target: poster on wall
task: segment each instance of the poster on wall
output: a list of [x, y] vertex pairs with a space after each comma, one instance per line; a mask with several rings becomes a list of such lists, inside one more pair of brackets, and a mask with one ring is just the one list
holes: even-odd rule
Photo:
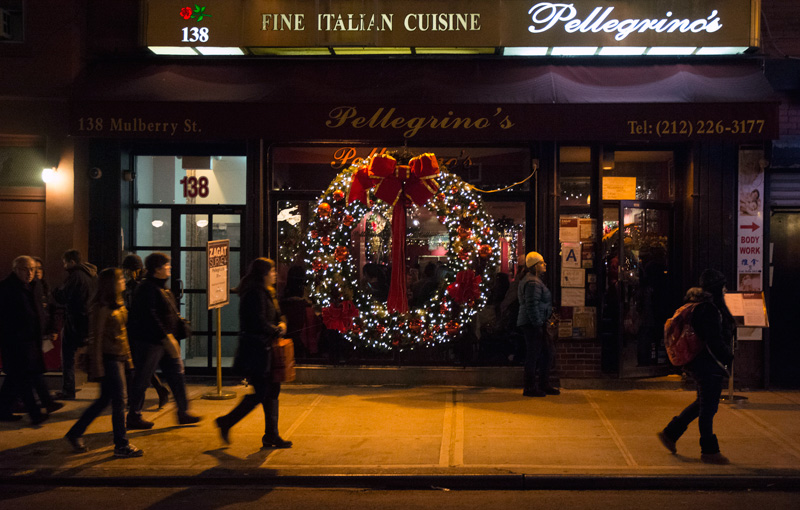
[[580, 241], [579, 224], [579, 219], [570, 217], [560, 217], [560, 226], [559, 235], [561, 243], [576, 243]]
[[[763, 289], [763, 264], [764, 242], [763, 235], [764, 213], [764, 182], [766, 163], [763, 150], [743, 150], [739, 150], [738, 185], [738, 202], [739, 200], [737, 239], [737, 275], [736, 288], [739, 292], [760, 293]], [[761, 329], [743, 331], [741, 327], [737, 333], [740, 340], [761, 340]]]
[[562, 243], [562, 268], [581, 268], [582, 252], [580, 243]]

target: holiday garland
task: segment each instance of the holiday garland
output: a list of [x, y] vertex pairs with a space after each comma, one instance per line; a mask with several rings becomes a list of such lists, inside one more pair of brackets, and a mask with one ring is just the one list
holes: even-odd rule
[[[341, 172], [320, 197], [305, 240], [306, 264], [312, 299], [321, 313], [326, 327], [340, 331], [349, 341], [370, 347], [385, 349], [412, 349], [420, 345], [431, 346], [453, 340], [476, 313], [485, 305], [488, 288], [498, 267], [499, 238], [492, 219], [485, 210], [482, 202], [471, 187], [438, 163], [431, 153], [410, 160], [412, 166], [424, 157], [433, 162], [435, 174], [422, 177], [432, 196], [423, 204], [408, 207], [424, 207], [436, 215], [439, 222], [447, 227], [449, 240], [443, 281], [433, 296], [422, 307], [413, 307], [406, 312], [392, 311], [392, 307], [377, 301], [359, 287], [360, 273], [350, 249], [353, 242], [361, 242], [352, 232], [368, 212], [390, 219], [397, 200], [410, 200], [410, 194], [402, 183], [394, 205], [376, 198], [374, 189], [390, 184], [371, 172], [374, 165], [385, 161], [359, 160]], [[397, 157], [397, 167], [408, 170], [409, 158]], [[351, 197], [354, 192], [361, 196], [357, 201]]]

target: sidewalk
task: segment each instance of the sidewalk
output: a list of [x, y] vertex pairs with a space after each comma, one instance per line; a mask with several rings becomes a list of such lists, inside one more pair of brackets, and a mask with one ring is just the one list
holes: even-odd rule
[[281, 395], [281, 435], [295, 443], [288, 450], [260, 450], [264, 414], [258, 408], [231, 430], [232, 445], [224, 446], [212, 419], [229, 411], [250, 388], [225, 386], [239, 395], [235, 400], [208, 400], [201, 397], [217, 387], [190, 384], [191, 411], [205, 418], [196, 426], [177, 426], [174, 403], [155, 411], [155, 392], [149, 389], [145, 418], [157, 423], [151, 431], [129, 431], [131, 442], [146, 452], [143, 458], [113, 459], [110, 416], [106, 413], [91, 425], [85, 436], [90, 452], [74, 455], [62, 437], [99, 391], [96, 384], [85, 384], [76, 401], [69, 402], [40, 427], [30, 428], [27, 417], [17, 423], [0, 423], [0, 483], [22, 483], [128, 485], [190, 485], [216, 483], [255, 483], [312, 486], [495, 488], [793, 488], [800, 486], [800, 392], [739, 392], [748, 399], [721, 405], [715, 423], [723, 452], [733, 463], [724, 467], [700, 463], [697, 426], [693, 424], [678, 444], [678, 456], [668, 453], [654, 435], [695, 396], [693, 392], [681, 390], [641, 390], [565, 389], [559, 397], [523, 398], [520, 390], [508, 388], [285, 385]]

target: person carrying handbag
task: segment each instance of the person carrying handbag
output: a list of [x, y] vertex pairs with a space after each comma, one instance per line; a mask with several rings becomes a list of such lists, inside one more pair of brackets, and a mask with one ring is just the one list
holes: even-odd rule
[[170, 257], [164, 253], [154, 252], [147, 256], [144, 262], [147, 275], [137, 287], [133, 296], [129, 317], [128, 333], [136, 356], [134, 360], [135, 371], [132, 385], [129, 391], [129, 412], [127, 418], [127, 429], [151, 429], [155, 423], [143, 419], [142, 414], [146, 390], [149, 385], [156, 368], [160, 367], [164, 378], [170, 387], [178, 409], [177, 418], [180, 425], [199, 423], [200, 418], [189, 413], [183, 364], [176, 334], [183, 330], [184, 325], [175, 305], [174, 298], [166, 288], [166, 283], [171, 275]]
[[234, 362], [234, 371], [246, 377], [255, 391], [243, 397], [236, 407], [227, 414], [216, 419], [216, 423], [224, 443], [230, 443], [230, 429], [258, 405], [263, 407], [265, 419], [265, 431], [262, 441], [263, 448], [290, 448], [293, 443], [280, 437], [278, 429], [280, 381], [276, 383], [272, 368], [273, 346], [286, 332], [286, 323], [281, 315], [274, 287], [277, 275], [275, 264], [271, 259], [259, 258], [253, 261], [236, 291], [239, 296], [240, 341]]

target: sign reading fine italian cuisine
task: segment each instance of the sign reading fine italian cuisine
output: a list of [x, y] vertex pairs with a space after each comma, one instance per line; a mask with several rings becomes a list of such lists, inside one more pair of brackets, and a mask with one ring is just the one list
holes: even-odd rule
[[220, 308], [229, 303], [229, 240], [216, 240], [207, 242], [208, 277], [207, 278], [207, 293], [208, 309]]

